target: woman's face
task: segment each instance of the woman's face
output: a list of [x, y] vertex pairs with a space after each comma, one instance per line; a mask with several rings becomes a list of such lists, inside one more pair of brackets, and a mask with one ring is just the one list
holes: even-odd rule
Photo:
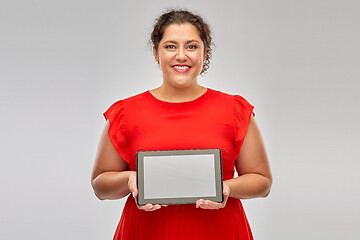
[[185, 88], [197, 85], [197, 78], [202, 69], [204, 60], [204, 45], [199, 35], [199, 33], [196, 27], [189, 23], [179, 25], [177, 24], [173, 24], [166, 27], [164, 32], [163, 37], [159, 43], [158, 50], [154, 52], [156, 59], [160, 65], [163, 75], [163, 84], [177, 88]]

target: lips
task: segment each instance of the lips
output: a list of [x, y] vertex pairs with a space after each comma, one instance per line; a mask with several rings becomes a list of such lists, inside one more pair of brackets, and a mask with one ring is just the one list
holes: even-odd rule
[[177, 72], [185, 72], [190, 71], [188, 70], [192, 67], [188, 65], [182, 65], [176, 64], [178, 65], [173, 65], [172, 68]]

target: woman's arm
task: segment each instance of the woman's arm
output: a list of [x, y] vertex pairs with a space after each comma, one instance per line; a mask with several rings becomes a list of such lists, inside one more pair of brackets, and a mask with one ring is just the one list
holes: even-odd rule
[[95, 195], [101, 200], [110, 199], [119, 199], [124, 197], [130, 193], [128, 185], [129, 180], [130, 176], [135, 172], [129, 171], [128, 164], [122, 159], [113, 146], [111, 142], [108, 134], [109, 126], [110, 126], [109, 121], [107, 121], [101, 136], [99, 144], [91, 178], [92, 187], [93, 187]]
[[238, 177], [231, 179], [225, 181], [230, 189], [230, 197], [241, 199], [245, 199], [261, 197], [266, 197], [270, 192], [272, 181], [272, 176], [263, 140], [259, 129], [254, 118], [251, 117], [247, 132], [238, 157], [235, 164], [238, 175]]
[[[135, 200], [138, 193], [136, 183], [136, 171], [130, 171], [127, 163], [122, 159], [113, 146], [108, 135], [109, 125], [110, 127], [109, 121], [107, 121], [101, 136], [98, 148], [91, 179], [92, 186], [95, 194], [100, 200], [111, 199], [119, 199], [125, 197], [131, 192]], [[144, 206], [138, 206], [139, 209], [147, 211], [154, 211], [160, 209], [163, 205], [157, 205], [148, 204]]]
[[238, 177], [224, 181], [223, 188], [224, 201], [222, 203], [218, 203], [208, 200], [201, 199], [197, 201], [196, 206], [197, 208], [208, 209], [218, 209], [225, 208], [228, 197], [242, 199], [246, 199], [260, 197], [265, 197], [269, 194], [272, 183], [272, 176], [265, 148], [260, 131], [254, 119], [251, 118], [246, 136], [243, 143], [238, 157], [235, 164], [236, 169], [238, 173]]

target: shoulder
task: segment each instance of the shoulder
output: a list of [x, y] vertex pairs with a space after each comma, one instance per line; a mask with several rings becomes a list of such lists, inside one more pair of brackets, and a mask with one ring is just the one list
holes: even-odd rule
[[148, 91], [147, 91], [134, 95], [131, 96], [123, 99], [121, 100], [124, 104], [137, 103], [142, 101], [147, 97]]
[[208, 92], [209, 91], [211, 95], [221, 98], [230, 98], [234, 95], [231, 95], [227, 93], [217, 90], [208, 88]]
[[124, 105], [132, 104], [136, 104], [143, 101], [146, 97], [148, 91], [147, 91], [134, 95], [121, 99], [120, 99], [116, 101], [111, 105], [114, 107], [124, 107]]
[[209, 97], [210, 95], [212, 99], [218, 103], [224, 103], [228, 105], [233, 105], [234, 100], [234, 96], [224, 92], [212, 89], [208, 89], [209, 93]]
[[224, 106], [228, 106], [226, 107], [229, 111], [231, 109], [233, 110], [236, 117], [244, 118], [243, 117], [245, 116], [241, 116], [245, 114], [247, 116], [249, 113], [254, 116], [255, 115], [253, 111], [254, 107], [253, 105], [248, 102], [245, 98], [239, 95], [226, 93], [216, 90], [210, 89], [210, 92], [216, 102], [216, 104], [221, 104]]
[[231, 94], [216, 90], [212, 89], [209, 89], [212, 96], [218, 99], [222, 99], [226, 101], [229, 101], [234, 102], [235, 105], [241, 103], [249, 103], [243, 96], [236, 94]]
[[138, 94], [122, 99], [118, 100], [111, 104], [109, 108], [107, 109], [105, 113], [104, 112], [105, 117], [107, 117], [113, 114], [116, 115], [122, 115], [124, 108], [128, 108], [132, 109], [133, 108], [137, 108], [140, 104], [144, 102], [146, 93], [148, 92], [143, 92]]

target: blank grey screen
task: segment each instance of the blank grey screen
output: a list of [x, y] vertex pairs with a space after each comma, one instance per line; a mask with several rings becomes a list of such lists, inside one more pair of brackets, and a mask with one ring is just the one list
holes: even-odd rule
[[214, 158], [214, 154], [205, 154], [201, 155], [184, 155], [162, 156], [148, 156], [144, 157], [144, 199], [170, 198], [178, 198], [204, 196], [216, 196], [215, 173]]

